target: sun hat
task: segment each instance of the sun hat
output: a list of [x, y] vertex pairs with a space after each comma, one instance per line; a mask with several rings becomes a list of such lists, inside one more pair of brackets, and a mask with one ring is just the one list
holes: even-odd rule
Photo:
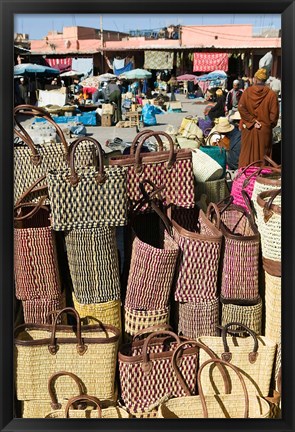
[[265, 68], [262, 68], [258, 69], [254, 76], [255, 77], [259, 80], [264, 81], [268, 80], [267, 79], [267, 72]]
[[216, 91], [216, 95], [219, 96], [223, 95], [223, 91], [221, 89], [217, 89]]
[[234, 125], [231, 125], [226, 117], [220, 117], [217, 119], [215, 119], [215, 126], [214, 128], [216, 132], [222, 133], [226, 133], [231, 131], [234, 129]]
[[241, 115], [240, 115], [239, 111], [235, 111], [232, 115], [229, 116], [229, 119], [232, 120], [239, 120], [241, 119]]

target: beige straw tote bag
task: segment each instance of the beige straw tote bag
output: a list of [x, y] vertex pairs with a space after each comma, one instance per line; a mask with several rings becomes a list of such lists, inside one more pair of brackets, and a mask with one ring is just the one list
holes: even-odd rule
[[265, 271], [274, 276], [281, 276], [281, 189], [276, 189], [260, 193], [257, 197], [257, 224], [261, 239], [261, 245], [263, 261], [263, 266]]
[[[271, 377], [273, 368], [276, 349], [276, 343], [265, 337], [256, 335], [252, 330], [237, 322], [226, 324], [222, 329], [221, 337], [208, 336], [200, 337], [198, 341], [208, 346], [214, 353], [217, 357], [230, 362], [235, 365], [242, 374], [246, 384], [249, 395], [268, 396], [270, 388]], [[220, 377], [215, 368], [212, 368], [209, 374], [202, 376], [202, 386], [205, 394], [212, 394], [212, 387], [214, 384], [215, 390], [215, 394], [222, 394], [222, 384]], [[231, 327], [237, 325], [242, 328], [251, 337], [237, 337], [228, 335]], [[229, 371], [230, 382], [233, 394], [237, 394], [239, 391], [237, 376]], [[208, 359], [208, 355], [202, 351], [200, 353], [200, 364]]]
[[137, 333], [145, 329], [154, 328], [165, 325], [169, 323], [170, 310], [169, 306], [156, 310], [143, 310], [131, 309], [125, 306], [124, 309], [124, 338], [126, 342], [131, 340]]
[[281, 312], [282, 304], [281, 299], [282, 295], [281, 286], [281, 277], [272, 276], [265, 271], [265, 336], [277, 343], [281, 343]]
[[[68, 401], [65, 409], [56, 410], [49, 413], [44, 418], [73, 418], [77, 419], [94, 418], [110, 419], [129, 418], [129, 414], [123, 409], [117, 406], [110, 406], [104, 409], [100, 400], [96, 397], [85, 394], [73, 397]], [[78, 402], [87, 402], [87, 405], [85, 409], [71, 409], [72, 405]], [[90, 405], [94, 405], [94, 407]]]
[[221, 178], [223, 174], [223, 167], [216, 162], [213, 158], [202, 151], [198, 149], [193, 149], [192, 151], [193, 169], [194, 175], [197, 182], [203, 182], [212, 180], [216, 180]]
[[[69, 398], [77, 395], [77, 390], [79, 395], [82, 395], [84, 392], [84, 387], [82, 382], [76, 375], [66, 371], [62, 371], [55, 373], [49, 378], [48, 383], [48, 395], [47, 400], [39, 400], [25, 401], [21, 403], [22, 418], [43, 418], [48, 413], [50, 409], [57, 409], [64, 408], [67, 403]], [[60, 385], [64, 388], [68, 387], [70, 389], [69, 393], [61, 393], [58, 389]], [[77, 385], [74, 388], [72, 380]]]
[[[96, 395], [101, 399], [113, 400], [115, 396], [115, 378], [117, 359], [118, 343], [120, 332], [116, 327], [109, 325], [98, 325], [82, 326], [80, 317], [75, 309], [68, 307], [55, 313], [53, 324], [27, 324], [18, 326], [15, 330], [15, 353], [14, 357], [15, 361], [14, 368], [17, 400], [48, 400], [48, 394], [47, 384], [51, 375], [61, 370], [66, 370], [77, 375], [85, 386], [85, 391]], [[56, 324], [63, 313], [72, 314], [76, 320], [76, 326]], [[60, 394], [69, 394], [73, 391], [72, 387], [60, 385]], [[76, 385], [73, 381], [74, 388], [76, 391]]]
[[[168, 419], [179, 418], [267, 418], [269, 414], [269, 404], [265, 400], [258, 396], [249, 396], [243, 377], [237, 368], [230, 363], [216, 358], [214, 358], [204, 362], [200, 367], [198, 372], [197, 379], [199, 392], [199, 396], [188, 396], [171, 399], [161, 404], [158, 413], [158, 418], [164, 418]], [[233, 371], [239, 382], [239, 394], [227, 393], [208, 395], [204, 393], [201, 383], [201, 376], [205, 374], [203, 371], [209, 365], [217, 365], [219, 364], [225, 366]], [[177, 352], [175, 351], [174, 359], [172, 359], [173, 365], [176, 373], [179, 371], [174, 360], [176, 356]]]

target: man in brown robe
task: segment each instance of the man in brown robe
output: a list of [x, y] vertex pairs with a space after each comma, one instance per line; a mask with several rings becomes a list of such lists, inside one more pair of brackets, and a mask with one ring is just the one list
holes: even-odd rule
[[241, 150], [239, 160], [239, 167], [244, 167], [253, 162], [263, 159], [264, 155], [271, 156], [272, 146], [272, 129], [276, 126], [279, 116], [279, 109], [278, 98], [274, 91], [265, 85], [267, 78], [266, 70], [262, 68], [255, 73], [253, 81], [253, 86], [247, 88], [243, 93], [239, 102], [238, 107], [241, 117], [242, 132], [241, 141]]

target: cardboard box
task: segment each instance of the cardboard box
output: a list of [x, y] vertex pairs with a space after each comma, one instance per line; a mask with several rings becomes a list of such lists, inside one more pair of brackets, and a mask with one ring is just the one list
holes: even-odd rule
[[110, 114], [102, 114], [101, 119], [101, 126], [104, 127], [108, 127], [112, 126], [112, 115]]
[[111, 104], [102, 104], [102, 114], [105, 115], [103, 114], [108, 114], [113, 115], [114, 111], [114, 106]]

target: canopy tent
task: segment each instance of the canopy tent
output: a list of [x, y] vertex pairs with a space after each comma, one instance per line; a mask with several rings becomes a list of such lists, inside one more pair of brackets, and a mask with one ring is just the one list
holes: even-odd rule
[[183, 74], [185, 75], [181, 75], [176, 77], [177, 81], [195, 81], [196, 78], [199, 78], [195, 75], [191, 74]]
[[60, 74], [60, 77], [69, 77], [82, 76], [83, 74], [84, 73], [74, 70], [69, 70], [71, 71], [64, 72]]
[[147, 79], [152, 77], [152, 73], [144, 69], [135, 69], [124, 73], [119, 76], [120, 78], [124, 78], [128, 80], [137, 79]]
[[24, 64], [19, 64], [14, 66], [14, 75], [30, 77], [37, 77], [35, 76], [48, 77], [54, 76], [60, 74], [60, 70], [52, 68], [48, 66], [45, 66], [36, 64], [26, 63], [22, 63]]

